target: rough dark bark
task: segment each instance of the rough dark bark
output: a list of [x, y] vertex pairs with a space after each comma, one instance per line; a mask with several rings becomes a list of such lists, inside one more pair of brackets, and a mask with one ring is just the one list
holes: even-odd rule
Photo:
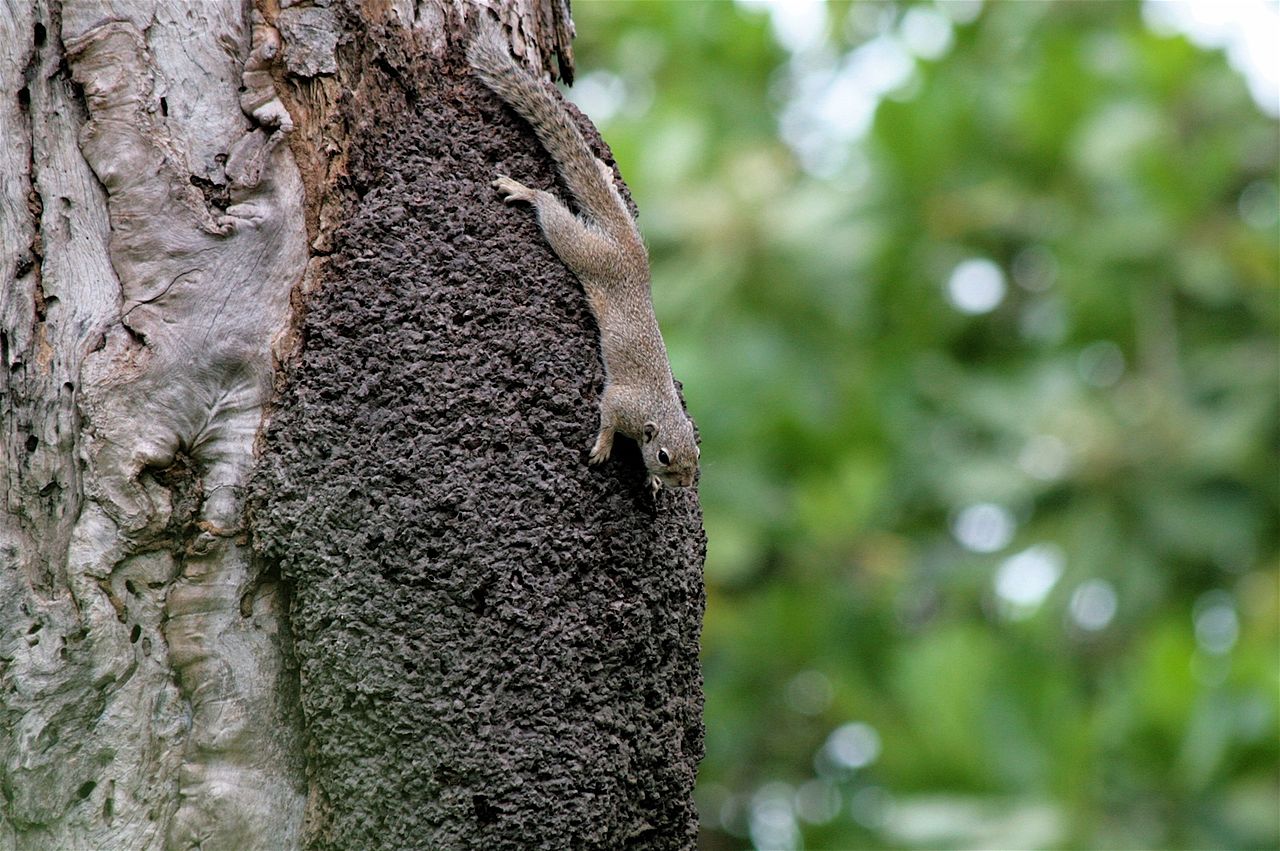
[[586, 467], [603, 377], [594, 328], [581, 288], [545, 245], [528, 213], [504, 206], [488, 184], [499, 169], [551, 187], [554, 172], [529, 130], [465, 72], [456, 40], [441, 59], [411, 47], [399, 35], [369, 28], [339, 52], [347, 97], [337, 111], [350, 134], [348, 204], [332, 237], [333, 253], [306, 304], [302, 351], [272, 422], [256, 482], [255, 539], [295, 588], [291, 609], [310, 751], [316, 848], [679, 848], [694, 843], [695, 821], [690, 795], [702, 747], [698, 639], [703, 601], [700, 567], [704, 545], [695, 493], [683, 490], [648, 496], [638, 452], [631, 445], [600, 470]]

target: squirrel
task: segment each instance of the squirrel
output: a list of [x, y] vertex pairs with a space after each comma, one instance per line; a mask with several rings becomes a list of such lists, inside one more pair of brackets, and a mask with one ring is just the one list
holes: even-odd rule
[[533, 75], [516, 64], [496, 23], [483, 14], [467, 51], [467, 59], [481, 81], [528, 122], [552, 159], [580, 214], [574, 215], [558, 197], [544, 190], [530, 188], [501, 173], [492, 184], [504, 197], [504, 203], [526, 202], [533, 206], [546, 241], [580, 281], [600, 330], [600, 343], [606, 378], [600, 405], [600, 427], [588, 461], [595, 466], [609, 459], [616, 433], [634, 439], [640, 447], [653, 494], [663, 487], [688, 487], [694, 483], [700, 455], [693, 424], [681, 406], [652, 303], [648, 255], [636, 224], [613, 181], [613, 169], [595, 157], [565, 107]]

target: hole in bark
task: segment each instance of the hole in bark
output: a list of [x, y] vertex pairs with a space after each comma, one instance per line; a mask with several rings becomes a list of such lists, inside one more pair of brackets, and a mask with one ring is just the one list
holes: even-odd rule
[[64, 52], [61, 56], [53, 77], [68, 85], [77, 102], [83, 104], [85, 100], [84, 91], [84, 86], [73, 79], [70, 69], [70, 65]]
[[[122, 326], [128, 334], [131, 340], [139, 346], [147, 346], [147, 338], [142, 332], [132, 327], [125, 321]], [[105, 347], [105, 337], [104, 335], [103, 347]], [[127, 315], [124, 320], [127, 320]]]
[[130, 642], [135, 644], [139, 640], [141, 633], [140, 625], [135, 624], [132, 628], [130, 634]]
[[111, 796], [104, 799], [103, 810], [103, 820], [109, 824], [112, 821], [114, 809], [114, 800]]
[[42, 629], [42, 622], [34, 622], [28, 630], [28, 635], [38, 632]]
[[206, 203], [223, 211], [231, 204], [230, 194], [230, 187], [226, 185], [220, 185], [208, 179], [194, 175], [190, 177], [191, 184], [200, 190], [205, 197]]
[[96, 787], [96, 781], [85, 781], [77, 790], [76, 795], [79, 800], [87, 799]]
[[165, 97], [161, 97], [159, 100], [160, 109], [163, 116], [167, 117], [168, 113], [167, 99]]
[[473, 806], [475, 810], [477, 818], [481, 823], [491, 824], [496, 821], [497, 813], [486, 797], [476, 794], [473, 798]]
[[151, 642], [150, 638], [144, 638], [141, 644], [143, 655], [147, 657], [151, 656]]
[[483, 615], [487, 607], [487, 586], [480, 586], [473, 591], [469, 596], [468, 601], [473, 612], [478, 615]]
[[204, 496], [200, 477], [201, 473], [195, 460], [180, 446], [169, 466], [164, 468], [147, 468], [150, 475], [159, 483], [170, 490], [172, 508], [166, 532], [178, 547], [183, 548], [195, 542], [199, 532], [196, 523], [200, 507]]
[[18, 90], [17, 96], [20, 108], [24, 110], [28, 109], [30, 104], [30, 93], [28, 87], [24, 86]]
[[28, 435], [28, 436], [25, 442], [25, 447], [27, 452], [34, 452], [38, 446], [39, 442], [38, 438], [34, 435]]
[[46, 43], [47, 33], [45, 26], [37, 21], [34, 26], [34, 43], [36, 47], [41, 47]]
[[133, 581], [130, 579], [125, 581], [125, 588], [127, 592], [132, 595], [136, 595], [137, 593], [136, 586]]

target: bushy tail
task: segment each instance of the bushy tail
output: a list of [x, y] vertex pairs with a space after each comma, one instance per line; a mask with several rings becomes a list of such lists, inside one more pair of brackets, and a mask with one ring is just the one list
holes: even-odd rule
[[468, 60], [482, 82], [508, 104], [531, 125], [544, 148], [550, 153], [566, 186], [573, 196], [581, 212], [611, 232], [618, 224], [634, 229], [634, 222], [616, 192], [607, 184], [581, 132], [562, 104], [536, 79], [515, 61], [497, 23], [481, 12], [475, 34], [467, 50]]

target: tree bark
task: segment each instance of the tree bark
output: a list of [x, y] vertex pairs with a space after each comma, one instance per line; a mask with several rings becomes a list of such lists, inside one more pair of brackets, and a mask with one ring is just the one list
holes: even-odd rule
[[[646, 493], [638, 452], [622, 452], [600, 471], [585, 466], [603, 376], [582, 289], [543, 243], [528, 212], [505, 207], [487, 185], [497, 170], [552, 188], [555, 174], [529, 129], [468, 75], [461, 55], [470, 18], [484, 9], [437, 0], [158, 3], [141, 0], [0, 0], [0, 489], [0, 848], [492, 848], [689, 847], [696, 831], [690, 794], [702, 743], [698, 661], [703, 540], [693, 492]], [[567, 3], [527, 0], [498, 8], [518, 56], [572, 77]]]

